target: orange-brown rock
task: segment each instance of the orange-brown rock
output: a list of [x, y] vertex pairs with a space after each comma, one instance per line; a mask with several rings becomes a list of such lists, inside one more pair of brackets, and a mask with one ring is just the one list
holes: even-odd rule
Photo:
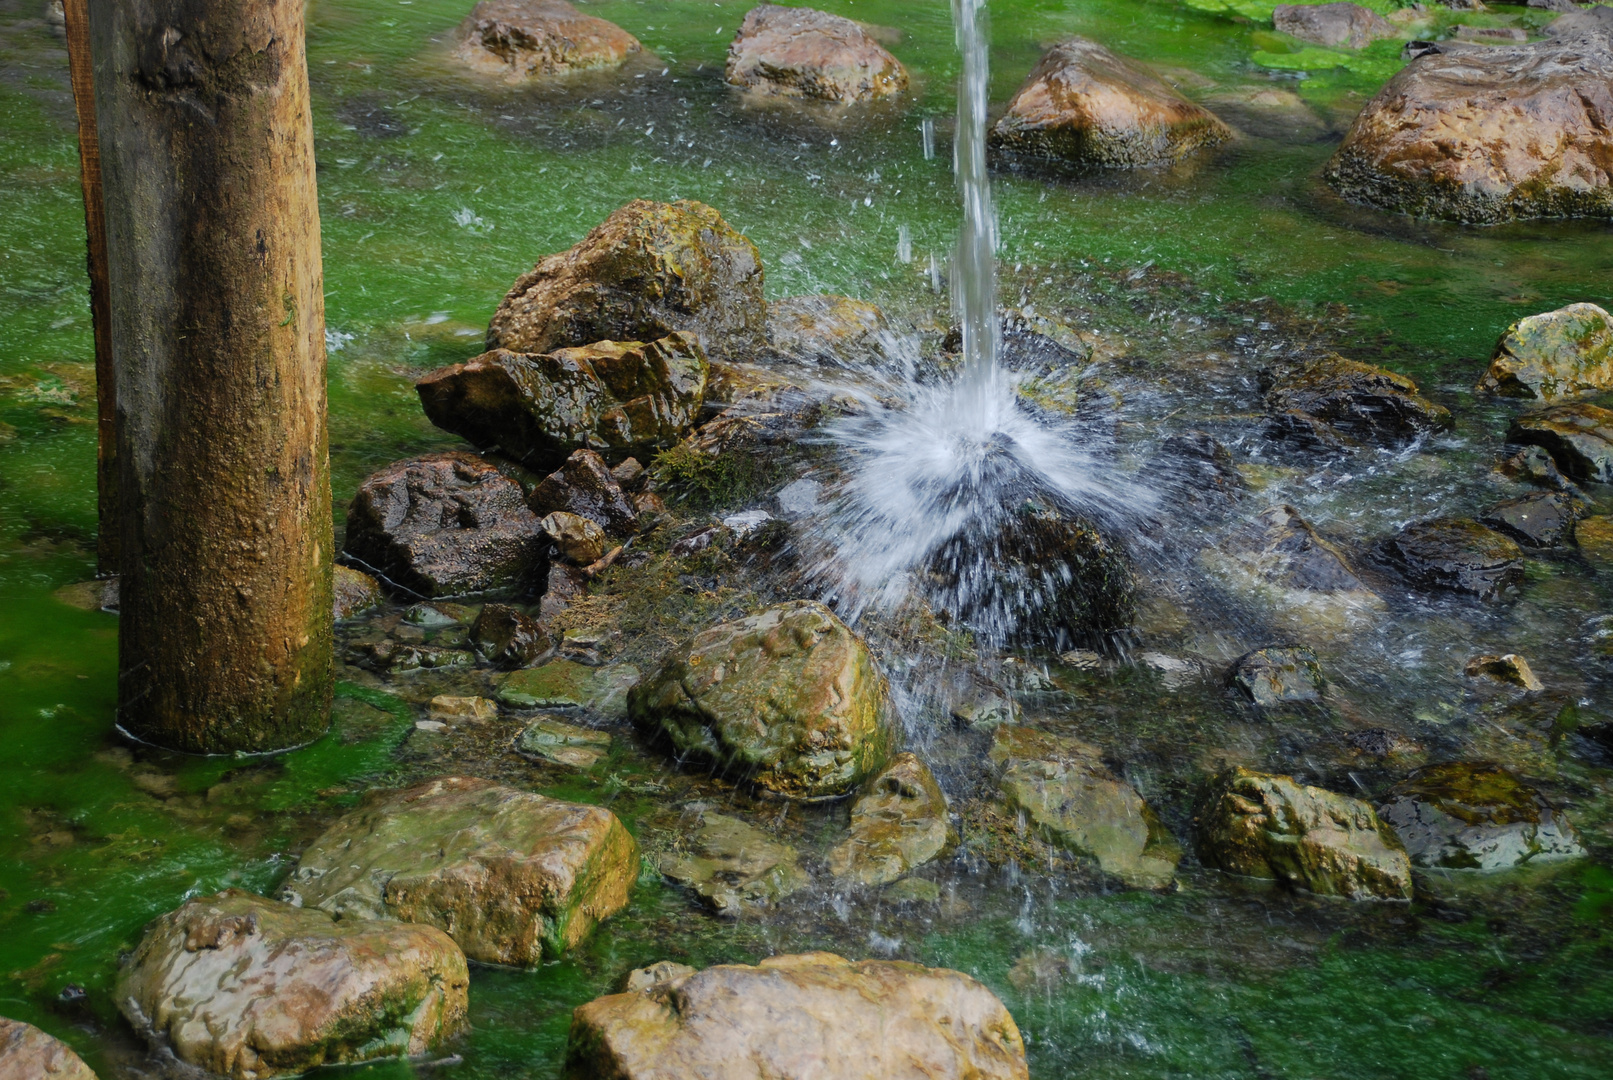
[[710, 359], [747, 359], [766, 344], [766, 309], [763, 297], [763, 270], [756, 246], [729, 226], [715, 209], [692, 200], [666, 204], [638, 199], [618, 209], [570, 250], [545, 258], [517, 280], [493, 316], [487, 335], [487, 348], [523, 353], [546, 353], [559, 348], [587, 346], [601, 341], [654, 342], [684, 329], [695, 333]]
[[616, 25], [598, 17], [583, 14], [565, 0], [480, 0], [460, 26], [456, 57], [472, 69], [516, 83], [538, 76], [555, 75], [583, 70], [616, 67], [643, 48], [638, 40]]
[[989, 134], [990, 148], [1011, 160], [1079, 169], [1168, 165], [1202, 148], [1229, 140], [1232, 131], [1211, 113], [1183, 97], [1140, 64], [1087, 39], [1073, 36], [1045, 53]]
[[904, 67], [856, 21], [810, 8], [787, 7], [764, 3], [750, 9], [729, 49], [726, 70], [727, 82], [756, 92], [837, 102], [865, 101], [899, 93], [909, 85]]
[[95, 1075], [70, 1047], [52, 1036], [29, 1024], [0, 1017], [0, 1080], [96, 1080]]
[[468, 975], [465, 956], [447, 935], [437, 928], [396, 923], [336, 922], [326, 912], [302, 909], [233, 889], [189, 902], [154, 921], [118, 977], [115, 1000], [126, 1017], [152, 1044], [168, 1047], [182, 1062], [238, 1080], [258, 1080], [301, 1073], [317, 1066], [422, 1054], [458, 1032], [466, 1018]]
[[1344, 197], [1407, 214], [1482, 223], [1541, 217], [1613, 216], [1613, 34], [1613, 7], [1564, 16], [1551, 27], [1552, 39], [1536, 43], [1496, 47], [1437, 47], [1409, 63], [1363, 109], [1325, 172], [1327, 179]]
[[565, 1066], [569, 1080], [646, 1080], [698, 1076], [705, 1080], [768, 1080], [811, 1077], [815, 1080], [1024, 1080], [1028, 1077], [1023, 1042], [1015, 1022], [997, 997], [973, 978], [956, 971], [890, 961], [852, 962], [827, 952], [770, 957], [756, 966], [720, 965], [698, 972], [672, 963], [634, 974], [627, 984], [641, 989], [599, 998], [575, 1010]]

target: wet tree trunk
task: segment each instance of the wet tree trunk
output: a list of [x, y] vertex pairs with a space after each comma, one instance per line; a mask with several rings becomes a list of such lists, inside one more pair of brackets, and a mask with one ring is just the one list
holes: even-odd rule
[[296, 745], [316, 737], [328, 723], [332, 660], [331, 523], [327, 447], [322, 279], [302, 0], [90, 0], [96, 102], [101, 140], [116, 390], [121, 585], [119, 721], [128, 734], [155, 744], [193, 752], [264, 751]]

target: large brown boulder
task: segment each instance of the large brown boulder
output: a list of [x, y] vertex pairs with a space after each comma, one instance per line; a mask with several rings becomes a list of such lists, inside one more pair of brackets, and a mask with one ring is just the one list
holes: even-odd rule
[[1295, 782], [1291, 777], [1266, 774], [1239, 767], [1222, 774], [1213, 784], [1195, 816], [1198, 854], [1205, 866], [1245, 876], [1272, 879], [1318, 894], [1343, 896], [1355, 899], [1411, 899], [1412, 887], [1409, 857], [1394, 833], [1366, 802]]
[[118, 1008], [151, 1043], [169, 1048], [182, 1062], [238, 1080], [265, 1080], [330, 1065], [423, 1054], [461, 1030], [466, 1019], [468, 975], [465, 957], [451, 939], [437, 928], [396, 923], [338, 922], [325, 912], [301, 909], [234, 889], [191, 901], [150, 924], [141, 943], [119, 973], [115, 995]]
[[391, 464], [364, 480], [349, 506], [344, 552], [403, 588], [428, 597], [497, 592], [520, 594], [541, 590], [549, 541], [538, 518], [527, 506], [521, 486], [476, 454], [455, 451], [434, 454]]
[[704, 758], [774, 794], [804, 799], [845, 795], [885, 765], [894, 738], [889, 688], [866, 644], [820, 602], [793, 601], [703, 631], [666, 661], [657, 674], [634, 689], [628, 702], [633, 722], [665, 738], [679, 754]]
[[307, 847], [281, 895], [288, 902], [329, 912], [343, 919], [391, 919], [440, 927], [451, 935], [469, 958], [486, 963], [533, 965], [561, 954], [585, 938], [598, 923], [625, 907], [639, 871], [639, 847], [614, 814], [604, 808], [564, 802], [479, 779], [448, 777], [419, 784], [342, 817]]
[[1547, 41], [1498, 47], [1436, 46], [1409, 63], [1364, 107], [1325, 172], [1327, 180], [1345, 197], [1407, 214], [1482, 223], [1542, 217], [1613, 216], [1613, 130], [1606, 119], [1613, 114], [1613, 8], [1601, 7], [1557, 20]]
[[1127, 168], [1171, 164], [1198, 150], [1231, 139], [1231, 130], [1211, 113], [1183, 97], [1140, 64], [1087, 39], [1074, 36], [1052, 47], [1039, 61], [988, 136], [992, 150], [1012, 160], [1074, 168]]
[[1337, 2], [1318, 4], [1278, 4], [1272, 12], [1275, 29], [1303, 41], [1322, 46], [1361, 49], [1376, 40], [1400, 36], [1395, 26], [1382, 16], [1355, 3]]
[[766, 317], [761, 260], [754, 244], [732, 229], [712, 207], [691, 200], [669, 204], [637, 199], [617, 210], [569, 251], [547, 257], [517, 280], [491, 319], [485, 347], [519, 353], [541, 353], [603, 341], [654, 342], [682, 330], [693, 331], [707, 355], [716, 360], [747, 360], [766, 344]]
[[761, 3], [749, 11], [730, 46], [726, 66], [728, 83], [766, 94], [841, 102], [870, 100], [899, 93], [907, 87], [908, 76], [901, 64], [854, 20], [812, 9]]
[[473, 70], [501, 77], [514, 84], [534, 77], [620, 66], [630, 54], [642, 51], [638, 40], [611, 22], [581, 13], [565, 0], [480, 0], [459, 27], [455, 56]]
[[851, 962], [827, 952], [770, 957], [756, 966], [720, 965], [698, 972], [680, 965], [661, 964], [630, 979], [631, 991], [597, 999], [574, 1011], [566, 1064], [567, 1080], [656, 1080], [673, 1077], [699, 1077], [706, 1080], [1022, 1080], [1029, 1078], [1022, 1038], [1006, 1008], [986, 987], [961, 972], [890, 961]]
[[95, 1075], [70, 1047], [52, 1036], [29, 1024], [0, 1017], [0, 1080], [96, 1080]]
[[648, 458], [674, 445], [698, 418], [710, 367], [694, 333], [679, 332], [649, 343], [607, 341], [545, 353], [515, 353], [501, 348], [429, 373], [415, 384], [426, 414], [432, 423], [483, 448], [493, 448], [535, 469], [555, 469], [575, 450], [589, 448], [616, 462], [635, 455]]
[[1489, 368], [1480, 380], [1477, 389], [1502, 396], [1532, 399], [1549, 402], [1582, 394], [1613, 389], [1613, 316], [1596, 304], [1578, 303], [1522, 319], [1510, 326], [1499, 341]]

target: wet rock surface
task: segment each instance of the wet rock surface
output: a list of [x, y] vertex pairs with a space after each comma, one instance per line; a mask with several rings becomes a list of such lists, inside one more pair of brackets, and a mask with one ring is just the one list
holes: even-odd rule
[[1383, 611], [1383, 600], [1361, 579], [1348, 552], [1319, 533], [1293, 506], [1284, 505], [1269, 508], [1235, 529], [1215, 548], [1200, 553], [1199, 561], [1228, 591], [1250, 605], [1268, 611], [1285, 626], [1298, 630], [1337, 630], [1368, 622]]
[[1319, 703], [1325, 686], [1321, 669], [1314, 651], [1302, 646], [1268, 647], [1248, 653], [1234, 663], [1231, 675], [1232, 683], [1256, 705], [1265, 709], [1277, 709], [1285, 706]]
[[807, 886], [810, 879], [800, 864], [797, 850], [739, 819], [704, 808], [694, 809], [693, 827], [674, 848], [655, 857], [656, 867], [669, 879], [692, 890], [719, 915], [731, 918], [768, 908], [781, 899]]
[[781, 360], [804, 364], [851, 368], [875, 368], [885, 360], [884, 343], [892, 328], [881, 310], [873, 304], [843, 296], [815, 294], [781, 299], [768, 304], [768, 331], [771, 353]]
[[338, 564], [333, 567], [333, 615], [336, 620], [346, 619], [380, 605], [386, 599], [380, 583], [371, 576], [353, 568]]
[[518, 83], [537, 77], [620, 66], [630, 55], [641, 51], [639, 40], [608, 21], [582, 13], [564, 0], [480, 0], [459, 27], [455, 57], [472, 70]]
[[538, 622], [514, 605], [490, 603], [482, 607], [469, 631], [469, 640], [486, 660], [499, 667], [520, 668], [535, 661], [550, 649], [549, 636]]
[[1533, 693], [1543, 689], [1543, 685], [1534, 674], [1528, 662], [1520, 655], [1514, 653], [1498, 654], [1486, 654], [1473, 657], [1464, 666], [1464, 672], [1469, 678], [1486, 679], [1496, 683], [1514, 686]]
[[0, 1017], [0, 1080], [96, 1080], [95, 1074], [68, 1045], [30, 1024]]
[[756, 966], [720, 965], [692, 974], [679, 970], [639, 991], [596, 999], [575, 1011], [567, 1058], [568, 1075], [582, 1079], [642, 1080], [671, 1075], [701, 1075], [723, 1080], [808, 1076], [834, 1080], [1025, 1080], [1029, 1077], [1018, 1027], [995, 995], [966, 974], [908, 963], [871, 960], [854, 963], [827, 952], [770, 957]]
[[1076, 740], [1005, 724], [995, 730], [988, 758], [999, 770], [998, 784], [1010, 810], [1025, 813], [1029, 825], [1053, 844], [1094, 859], [1104, 873], [1132, 887], [1161, 888], [1172, 882], [1182, 849], [1135, 789], [1109, 772], [1097, 748]]
[[1363, 109], [1325, 173], [1329, 182], [1347, 198], [1412, 215], [1488, 223], [1524, 218], [1613, 215], [1613, 139], [1604, 120], [1613, 110], [1613, 9], [1600, 8], [1559, 18], [1546, 41], [1489, 48], [1440, 48], [1423, 53], [1393, 77]]
[[1375, 12], [1354, 3], [1337, 2], [1318, 4], [1278, 4], [1272, 13], [1275, 29], [1307, 43], [1329, 47], [1343, 47], [1361, 49], [1376, 40], [1400, 36], [1395, 26]]
[[1522, 319], [1510, 326], [1499, 341], [1491, 364], [1477, 386], [1479, 390], [1505, 396], [1548, 402], [1613, 388], [1613, 316], [1596, 304], [1575, 303], [1556, 310]]
[[1383, 554], [1388, 561], [1400, 569], [1409, 582], [1421, 588], [1449, 590], [1491, 601], [1520, 586], [1524, 579], [1523, 553], [1517, 544], [1500, 533], [1465, 518], [1440, 518], [1411, 524], [1383, 543]]
[[842, 796], [883, 766], [893, 746], [892, 718], [887, 685], [866, 645], [821, 603], [796, 600], [704, 631], [672, 655], [660, 671], [633, 692], [629, 708], [636, 725], [665, 738], [679, 755], [705, 759], [767, 791], [790, 797], [811, 798]]
[[536, 758], [578, 769], [589, 769], [608, 754], [613, 741], [610, 733], [569, 723], [553, 717], [539, 716], [533, 720], [522, 730], [515, 743], [516, 751], [527, 757]]
[[544, 517], [559, 512], [577, 515], [596, 523], [608, 536], [623, 537], [632, 535], [638, 524], [639, 511], [621, 487], [603, 458], [593, 450], [577, 450], [562, 465], [536, 485], [528, 497], [528, 502], [533, 510]]
[[896, 755], [852, 806], [849, 838], [831, 850], [828, 860], [831, 874], [867, 886], [886, 885], [940, 856], [953, 838], [946, 798], [928, 767], [913, 754], [906, 752]]
[[1502, 767], [1488, 763], [1452, 762], [1423, 767], [1386, 793], [1378, 813], [1394, 828], [1416, 865], [1452, 869], [1499, 870], [1530, 862], [1581, 857], [1585, 852], [1576, 831], [1566, 817], [1533, 788]]
[[428, 597], [484, 593], [526, 594], [542, 587], [546, 541], [517, 484], [484, 459], [466, 452], [445, 452], [396, 463], [370, 476], [361, 484], [348, 509], [345, 554], [380, 573], [397, 586]]
[[538, 666], [511, 673], [499, 682], [498, 695], [500, 701], [517, 708], [558, 709], [575, 708], [584, 709], [610, 720], [624, 719], [627, 715], [629, 693], [640, 680], [640, 669], [630, 664], [596, 666], [561, 657]]
[[766, 308], [762, 293], [763, 270], [756, 246], [729, 226], [713, 208], [691, 200], [669, 204], [637, 199], [616, 211], [569, 251], [546, 258], [517, 280], [493, 316], [487, 335], [487, 349], [538, 354], [601, 342], [654, 342], [680, 331], [691, 331], [711, 360], [747, 359], [765, 345]]
[[1411, 899], [1410, 859], [1400, 842], [1366, 802], [1298, 783], [1289, 777], [1266, 774], [1239, 767], [1222, 774], [1211, 786], [1195, 817], [1196, 845], [1200, 859], [1208, 867], [1246, 876], [1273, 879], [1309, 892], [1360, 899]]
[[1010, 161], [1075, 170], [1169, 165], [1201, 149], [1230, 140], [1232, 131], [1211, 113], [1183, 97], [1140, 64], [1087, 39], [1076, 37], [1060, 42], [1043, 55], [988, 136], [989, 148]]
[[696, 420], [705, 392], [710, 367], [694, 333], [678, 332], [649, 343], [607, 341], [545, 353], [517, 353], [499, 349], [428, 374], [415, 385], [427, 416], [439, 427], [540, 470], [558, 467], [574, 451], [587, 448], [617, 460], [634, 455], [648, 457], [675, 444]]
[[1540, 412], [1514, 418], [1507, 433], [1509, 443], [1538, 446], [1546, 450], [1563, 473], [1577, 482], [1613, 483], [1613, 411], [1589, 404], [1577, 403], [1550, 407]]
[[1265, 393], [1268, 436], [1314, 449], [1345, 451], [1376, 445], [1398, 445], [1452, 425], [1450, 411], [1422, 396], [1413, 380], [1383, 368], [1354, 361], [1332, 354], [1274, 382]]
[[298, 908], [234, 889], [194, 900], [154, 921], [118, 976], [116, 1003], [135, 1029], [188, 1065], [240, 1080], [298, 1074], [314, 1067], [423, 1054], [459, 1032], [466, 1021], [468, 974], [464, 955], [448, 935], [433, 927], [384, 922], [338, 922], [325, 912]]
[[1525, 546], [1540, 549], [1560, 547], [1572, 542], [1575, 523], [1583, 512], [1584, 501], [1565, 493], [1549, 492], [1535, 492], [1496, 504], [1479, 515], [1478, 522], [1507, 536]]
[[751, 8], [729, 48], [725, 71], [726, 82], [753, 92], [842, 103], [868, 101], [900, 93], [908, 86], [908, 76], [901, 63], [869, 35], [863, 26], [847, 18], [803, 7], [787, 7], [764, 3]]
[[627, 903], [640, 866], [637, 844], [610, 810], [554, 800], [480, 779], [450, 777], [418, 784], [343, 817], [309, 845], [283, 891], [283, 898], [302, 907], [318, 908], [342, 919], [391, 919], [440, 927], [452, 936], [468, 958], [487, 963], [533, 965], [566, 952]]

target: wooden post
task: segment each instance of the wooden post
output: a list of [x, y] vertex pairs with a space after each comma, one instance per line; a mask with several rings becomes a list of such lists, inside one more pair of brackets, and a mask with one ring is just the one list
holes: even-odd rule
[[332, 672], [331, 513], [327, 448], [322, 274], [302, 0], [89, 0], [97, 118], [101, 140], [116, 398], [120, 561], [119, 724], [130, 736], [189, 752], [269, 751], [317, 738], [328, 722]]
[[64, 0], [65, 29], [71, 82], [77, 116], [81, 178], [85, 208], [88, 268], [97, 388], [97, 499], [98, 517], [97, 554], [98, 572], [103, 576], [116, 574], [118, 537], [116, 485], [115, 396], [110, 327], [110, 306], [100, 159], [95, 110], [89, 30], [88, 0]]

